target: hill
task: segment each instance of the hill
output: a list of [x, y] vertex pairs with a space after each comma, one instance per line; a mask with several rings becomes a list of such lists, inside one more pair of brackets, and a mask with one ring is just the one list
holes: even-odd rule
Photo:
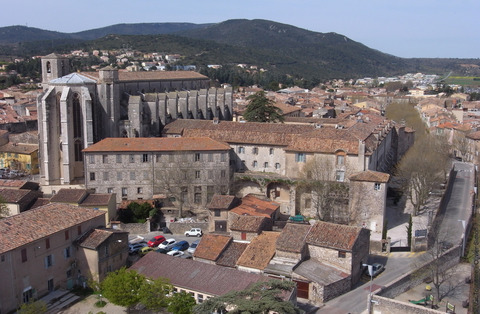
[[83, 49], [89, 51], [93, 49], [121, 49], [127, 47], [145, 52], [178, 53], [184, 56], [182, 64], [195, 64], [200, 68], [210, 64], [234, 65], [240, 63], [244, 63], [266, 69], [273, 75], [287, 75], [314, 81], [335, 78], [345, 78], [389, 76], [411, 72], [422, 72], [442, 74], [452, 71], [460, 75], [465, 74], [465, 69], [476, 69], [465, 65], [480, 65], [480, 60], [444, 59], [406, 59], [393, 56], [368, 47], [341, 34], [313, 32], [293, 26], [265, 20], [255, 20], [237, 19], [214, 24], [166, 23], [121, 24], [75, 33], [61, 33], [20, 26], [15, 26], [0, 28], [0, 55], [9, 55], [26, 56], [47, 54], [53, 51], [63, 53], [76, 49]]

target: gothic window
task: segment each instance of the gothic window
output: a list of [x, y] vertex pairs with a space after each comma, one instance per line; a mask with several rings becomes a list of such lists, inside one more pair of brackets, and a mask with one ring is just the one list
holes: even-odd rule
[[81, 138], [82, 136], [82, 119], [81, 112], [80, 97], [78, 93], [74, 93], [73, 96], [73, 128], [74, 138]]
[[83, 149], [81, 140], [77, 139], [74, 143], [74, 147], [75, 161], [83, 161], [83, 157], [82, 150]]

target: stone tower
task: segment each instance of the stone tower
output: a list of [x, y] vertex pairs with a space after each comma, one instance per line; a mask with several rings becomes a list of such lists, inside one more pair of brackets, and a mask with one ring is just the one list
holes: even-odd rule
[[70, 67], [69, 58], [53, 53], [41, 58], [42, 76], [42, 84], [45, 86], [48, 82], [52, 80], [66, 75], [70, 73]]

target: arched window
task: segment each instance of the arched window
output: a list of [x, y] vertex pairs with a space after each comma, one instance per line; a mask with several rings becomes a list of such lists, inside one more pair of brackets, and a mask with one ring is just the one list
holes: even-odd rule
[[75, 161], [83, 161], [82, 149], [83, 149], [82, 145], [82, 141], [80, 139], [76, 139], [74, 143], [74, 147]]
[[73, 96], [73, 130], [73, 134], [74, 138], [81, 138], [82, 136], [82, 119], [80, 101], [80, 97], [78, 93], [74, 93]]
[[47, 73], [51, 73], [51, 65], [50, 61], [47, 61], [46, 66]]
[[126, 138], [128, 137], [128, 135], [126, 130], [123, 130], [121, 134], [121, 137]]
[[56, 99], [55, 97], [56, 102], [55, 105], [55, 109], [57, 113], [57, 123], [59, 130], [59, 134], [62, 134], [61, 120], [60, 107], [61, 94], [60, 92], [56, 94]]

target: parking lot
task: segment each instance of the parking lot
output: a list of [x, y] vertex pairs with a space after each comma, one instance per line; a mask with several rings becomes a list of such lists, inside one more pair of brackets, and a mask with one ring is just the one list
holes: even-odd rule
[[[151, 240], [158, 236], [162, 236], [166, 239], [175, 239], [175, 243], [182, 241], [187, 241], [190, 248], [192, 243], [198, 240], [201, 240], [201, 237], [190, 237], [183, 234], [173, 234], [165, 233], [158, 231], [154, 231], [156, 232], [151, 232], [147, 234], [133, 235], [134, 234], [129, 235], [129, 243], [146, 243]], [[129, 255], [129, 260], [132, 264], [144, 255], [140, 252]], [[183, 255], [182, 258], [191, 258], [192, 254], [185, 250]], [[166, 250], [169, 251], [173, 246]], [[158, 244], [155, 248], [155, 251], [158, 247]], [[166, 253], [164, 250], [160, 253]]]

